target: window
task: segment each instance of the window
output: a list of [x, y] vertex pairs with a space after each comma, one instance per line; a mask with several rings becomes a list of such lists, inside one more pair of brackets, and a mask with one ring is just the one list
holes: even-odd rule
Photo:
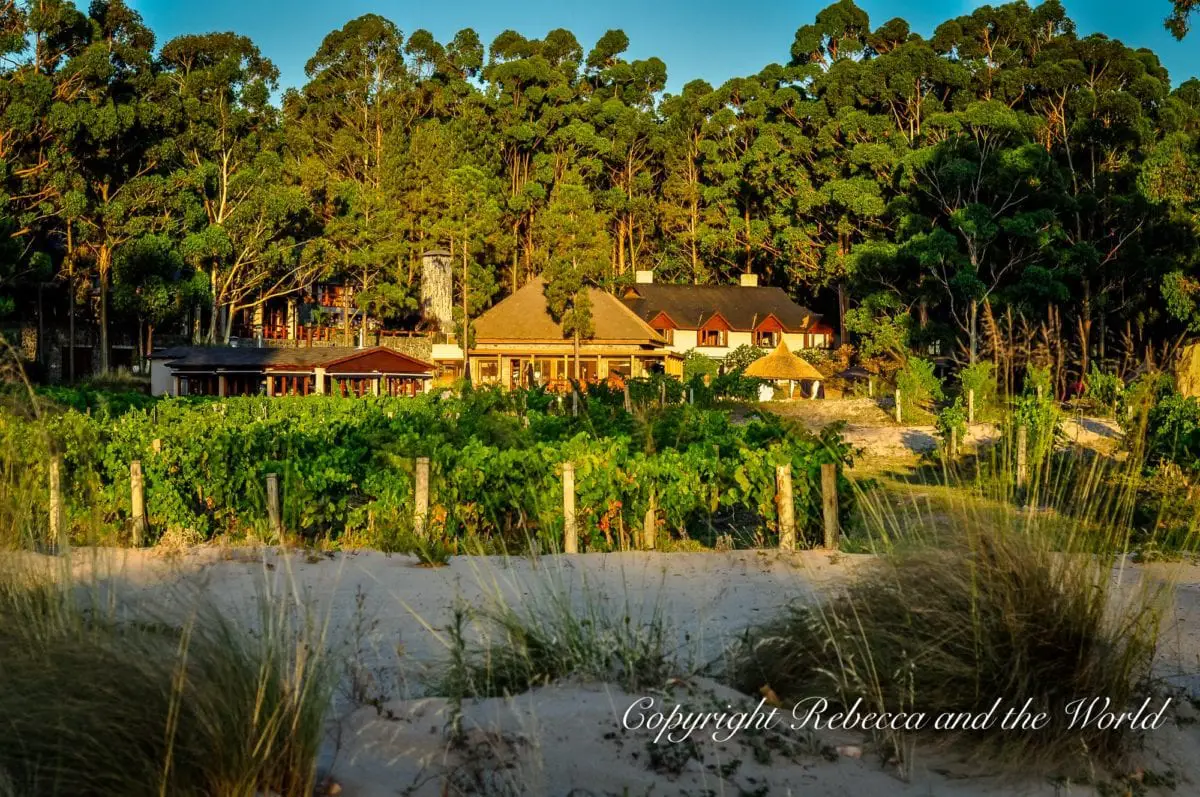
[[755, 331], [753, 338], [754, 345], [763, 348], [773, 348], [779, 344], [779, 332], [769, 331], [759, 332]]
[[698, 331], [697, 345], [701, 347], [711, 347], [722, 348], [727, 346], [727, 332], [723, 330], [711, 329], [703, 329]]
[[674, 342], [674, 329], [670, 328], [664, 328], [654, 330], [661, 335], [668, 345], [672, 345]]

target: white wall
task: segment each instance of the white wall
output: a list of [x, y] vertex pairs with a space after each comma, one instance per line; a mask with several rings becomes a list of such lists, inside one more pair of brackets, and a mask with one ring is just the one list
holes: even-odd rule
[[[728, 347], [696, 347], [697, 335], [696, 330], [674, 330], [674, 342], [669, 346], [670, 350], [683, 354], [693, 349], [702, 354], [718, 360], [722, 360], [740, 345], [753, 345], [753, 333], [730, 331], [727, 335]], [[801, 333], [784, 333], [784, 341], [788, 348], [793, 351], [805, 348], [805, 336]], [[818, 335], [810, 334], [808, 348], [817, 348], [827, 346], [829, 342], [826, 335]]]

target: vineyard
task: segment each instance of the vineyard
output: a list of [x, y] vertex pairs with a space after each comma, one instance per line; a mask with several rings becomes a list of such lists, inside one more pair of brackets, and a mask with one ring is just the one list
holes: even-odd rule
[[[802, 541], [817, 541], [821, 525], [820, 464], [848, 464], [851, 451], [834, 428], [814, 437], [772, 416], [754, 413], [739, 423], [704, 394], [686, 404], [680, 382], [632, 383], [633, 413], [625, 411], [623, 392], [595, 386], [578, 404], [540, 391], [443, 393], [413, 399], [247, 398], [216, 401], [175, 399], [111, 409], [51, 407], [37, 417], [6, 410], [0, 437], [6, 451], [6, 512], [19, 512], [18, 495], [27, 495], [25, 522], [7, 524], [35, 543], [46, 538], [48, 463], [61, 456], [65, 526], [75, 542], [129, 542], [130, 462], [139, 461], [144, 474], [149, 543], [166, 535], [186, 541], [269, 539], [265, 484], [268, 473], [279, 476], [284, 534], [308, 542], [402, 550], [413, 541], [415, 458], [431, 458], [429, 536], [437, 539], [482, 542], [495, 549], [537, 540], [545, 548], [562, 544], [562, 464], [575, 464], [579, 535], [583, 551], [628, 548], [653, 502], [656, 531], [664, 546], [683, 540], [740, 546], [772, 544], [776, 536], [776, 465], [790, 464], [794, 475], [795, 518]], [[849, 513], [851, 491], [845, 488], [840, 512]]]

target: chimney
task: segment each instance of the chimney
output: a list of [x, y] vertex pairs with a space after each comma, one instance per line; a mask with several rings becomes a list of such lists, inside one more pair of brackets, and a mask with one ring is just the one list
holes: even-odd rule
[[421, 255], [421, 310], [425, 319], [434, 324], [443, 334], [454, 330], [452, 307], [453, 300], [452, 285], [452, 266], [449, 252], [442, 250], [427, 251]]
[[635, 274], [635, 280], [636, 284], [653, 284], [653, 270], [637, 270]]
[[758, 287], [758, 278], [756, 274], [752, 273], [744, 273], [740, 275], [740, 287]]

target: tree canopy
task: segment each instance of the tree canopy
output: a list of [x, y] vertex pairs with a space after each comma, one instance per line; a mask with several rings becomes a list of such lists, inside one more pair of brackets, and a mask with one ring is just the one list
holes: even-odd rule
[[[235, 316], [301, 294], [322, 279], [354, 287], [361, 316], [400, 321], [416, 306], [422, 252], [444, 248], [453, 256], [455, 315], [468, 338], [472, 317], [538, 275], [547, 279], [549, 306], [571, 334], [589, 335], [588, 287], [617, 290], [647, 268], [663, 281], [726, 283], [749, 271], [823, 312], [866, 357], [919, 347], [970, 362], [990, 360], [1002, 375], [1017, 341], [1066, 373], [1086, 374], [1092, 362], [1133, 357], [1200, 329], [1200, 80], [1173, 85], [1156, 55], [1102, 34], [1080, 36], [1058, 0], [987, 5], [945, 21], [924, 37], [899, 18], [877, 23], [851, 0], [839, 0], [798, 26], [791, 48], [757, 72], [714, 86], [695, 80], [668, 94], [666, 65], [658, 58], [630, 59], [628, 35], [611, 29], [589, 46], [561, 28], [537, 37], [506, 30], [487, 45], [469, 28], [444, 41], [369, 13], [328, 34], [305, 66], [306, 81], [273, 102], [279, 72], [250, 39], [234, 32], [183, 35], [162, 44], [123, 0], [96, 0], [84, 11], [65, 0], [9, 3], [0, 16], [0, 309], [10, 327], [31, 319], [32, 286], [57, 283], [71, 300], [70, 318], [142, 331], [189, 329], [192, 338], [227, 339]], [[1184, 36], [1196, 0], [1176, 0], [1168, 26]]]

